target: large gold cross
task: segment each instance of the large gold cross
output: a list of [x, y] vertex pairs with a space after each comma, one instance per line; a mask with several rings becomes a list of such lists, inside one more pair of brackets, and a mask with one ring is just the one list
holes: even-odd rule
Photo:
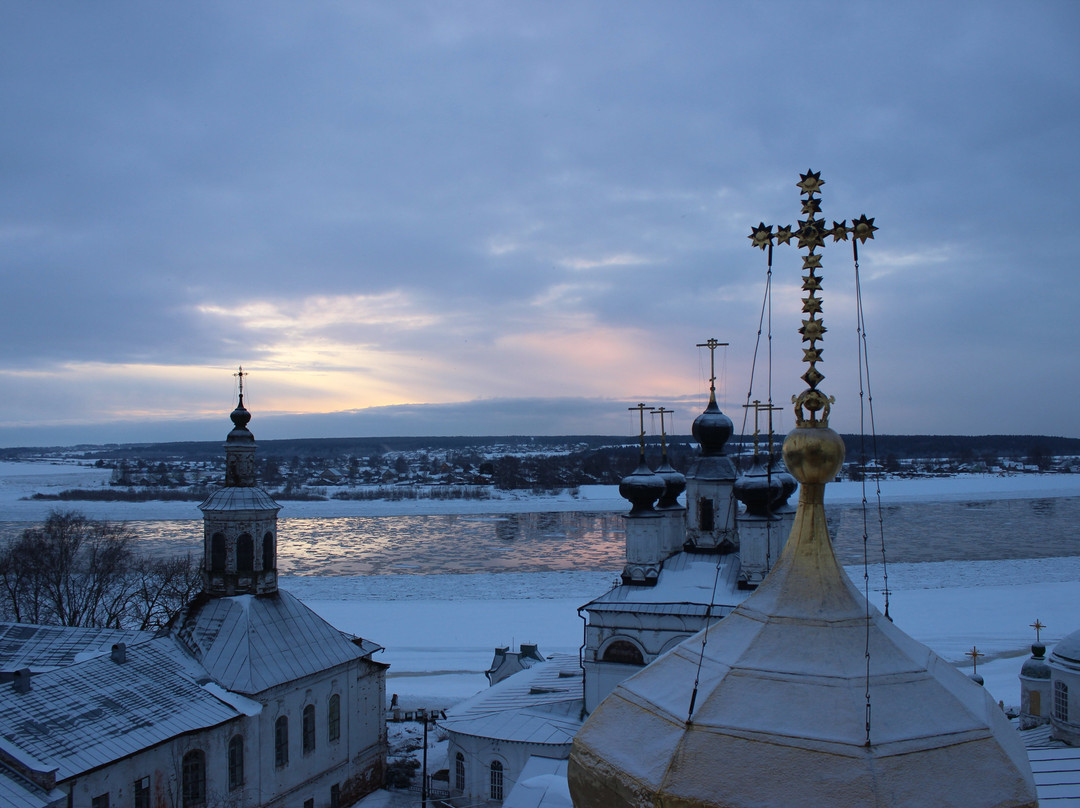
[[[834, 242], [847, 240], [850, 235], [857, 260], [857, 244], [872, 238], [875, 231], [874, 220], [863, 215], [848, 227], [846, 219], [827, 228], [824, 218], [817, 218], [821, 211], [821, 200], [816, 197], [824, 183], [820, 178], [820, 172], [807, 171], [797, 184], [804, 199], [801, 213], [807, 217], [798, 221], [797, 228], [790, 225], [777, 226], [777, 232], [773, 234], [773, 226], [762, 223], [752, 229], [750, 236], [753, 246], [768, 251], [769, 263], [771, 267], [773, 244], [789, 244], [792, 238], [796, 239], [798, 248], [808, 250], [803, 259], [803, 269], [809, 273], [803, 277], [803, 290], [809, 294], [803, 300], [803, 312], [808, 315], [799, 329], [803, 341], [810, 344], [804, 350], [804, 360], [810, 367], [801, 377], [810, 387], [792, 400], [796, 408], [796, 422], [798, 426], [827, 426], [830, 405], [835, 399], [816, 389], [825, 376], [816, 368], [823, 350], [818, 344], [823, 338], [826, 329], [821, 318], [821, 299], [816, 295], [821, 289], [821, 278], [815, 273], [822, 268], [821, 257], [815, 250], [825, 247], [826, 239], [831, 236]], [[805, 418], [803, 408], [810, 413]]]

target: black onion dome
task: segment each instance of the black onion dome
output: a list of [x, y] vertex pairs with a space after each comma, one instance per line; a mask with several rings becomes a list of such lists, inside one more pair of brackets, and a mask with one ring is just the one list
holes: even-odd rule
[[1036, 643], [1031, 646], [1032, 656], [1024, 662], [1021, 671], [1021, 676], [1033, 679], [1051, 679], [1051, 671], [1049, 666], [1045, 659], [1045, 645], [1041, 643]]
[[239, 400], [237, 406], [229, 416], [235, 426], [226, 439], [231, 442], [254, 442], [254, 435], [246, 428], [251, 419], [251, 413], [244, 407], [242, 394], [240, 394]]
[[654, 473], [642, 459], [639, 465], [635, 471], [623, 478], [619, 487], [619, 494], [632, 503], [631, 514], [653, 510], [653, 503], [663, 495], [666, 487], [665, 482], [661, 477]]
[[665, 489], [658, 502], [656, 507], [665, 508], [670, 508], [678, 506], [678, 498], [686, 488], [686, 479], [684, 475], [673, 468], [665, 458], [660, 466], [656, 469], [655, 474], [662, 479], [665, 485]]
[[693, 421], [692, 434], [701, 446], [702, 454], [707, 456], [724, 454], [724, 446], [733, 433], [733, 421], [721, 411], [712, 395], [706, 410]]
[[775, 509], [787, 504], [790, 497], [798, 487], [797, 481], [787, 468], [783, 460], [782, 454], [776, 454], [772, 459], [771, 466], [772, 474], [781, 481], [782, 488], [781, 493], [777, 500], [772, 504], [772, 508]]
[[751, 467], [738, 477], [733, 488], [735, 497], [746, 506], [748, 513], [755, 516], [769, 516], [773, 506], [782, 494], [783, 486], [779, 476], [770, 474], [767, 466], [766, 455], [756, 453], [752, 456]]

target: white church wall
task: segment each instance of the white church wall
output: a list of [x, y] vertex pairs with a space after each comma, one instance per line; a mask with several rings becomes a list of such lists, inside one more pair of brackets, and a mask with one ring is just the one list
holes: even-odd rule
[[[339, 806], [349, 805], [372, 788], [381, 786], [384, 740], [381, 717], [384, 688], [383, 668], [361, 659], [351, 663], [268, 690], [257, 697], [265, 706], [259, 720], [262, 743], [259, 765], [264, 804], [269, 808], [300, 805], [310, 798], [317, 808], [328, 808], [332, 803], [332, 790]], [[276, 728], [279, 717], [287, 720], [287, 762], [278, 766]], [[314, 743], [306, 752], [304, 741], [304, 713], [309, 705], [314, 710]], [[330, 740], [330, 700], [335, 694], [339, 697], [339, 718], [337, 739]]]
[[[568, 759], [571, 745], [559, 745], [524, 743], [478, 737], [450, 732], [448, 743], [448, 755], [451, 796], [468, 805], [500, 804], [514, 787], [529, 758], [535, 755], [558, 759]], [[502, 779], [501, 798], [492, 790], [492, 764], [496, 760], [502, 767]], [[464, 756], [465, 765], [464, 790], [457, 789], [455, 761], [459, 752]]]
[[149, 788], [152, 805], [181, 806], [184, 755], [194, 751], [202, 751], [205, 782], [206, 808], [216, 808], [227, 805], [239, 808], [255, 808], [260, 805], [256, 788], [251, 787], [253, 765], [250, 742], [245, 745], [245, 787], [229, 790], [228, 753], [229, 740], [238, 733], [250, 740], [254, 724], [251, 719], [244, 717], [212, 728], [173, 739], [80, 776], [59, 786], [71, 794], [70, 808], [91, 808], [95, 798], [107, 794], [109, 806], [131, 806], [135, 804], [135, 791], [140, 785]]

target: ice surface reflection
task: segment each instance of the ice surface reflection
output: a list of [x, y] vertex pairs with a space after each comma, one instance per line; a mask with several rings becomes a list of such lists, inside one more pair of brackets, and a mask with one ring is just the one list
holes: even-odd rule
[[[624, 557], [623, 517], [618, 513], [548, 512], [514, 514], [382, 516], [318, 518], [281, 518], [279, 525], [279, 571], [294, 575], [358, 575], [581, 570], [620, 570]], [[1080, 555], [1080, 497], [889, 505], [882, 510], [888, 561], [903, 562], [1057, 557]], [[864, 518], [861, 507], [830, 507], [829, 527], [840, 562], [847, 565], [862, 562], [864, 530], [872, 564], [881, 560], [878, 512], [870, 506]], [[153, 554], [201, 553], [202, 530], [199, 520], [131, 521], [143, 549]], [[28, 523], [0, 523], [0, 540], [17, 535]]]

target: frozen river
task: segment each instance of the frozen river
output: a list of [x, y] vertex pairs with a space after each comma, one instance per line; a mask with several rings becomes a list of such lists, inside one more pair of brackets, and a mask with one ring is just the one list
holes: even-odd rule
[[[624, 560], [623, 518], [620, 513], [563, 511], [520, 513], [387, 515], [281, 518], [279, 525], [280, 572], [295, 575], [364, 575], [585, 570], [619, 570]], [[966, 561], [1080, 556], [1080, 497], [887, 503], [882, 510], [887, 558], [889, 562]], [[198, 519], [136, 520], [129, 521], [148, 553], [201, 553], [202, 524]], [[829, 529], [842, 564], [861, 563], [864, 527], [863, 510], [857, 505], [837, 505], [829, 509]], [[872, 562], [880, 561], [881, 534], [875, 506], [866, 512]], [[0, 536], [17, 534], [30, 522], [0, 522]]]

